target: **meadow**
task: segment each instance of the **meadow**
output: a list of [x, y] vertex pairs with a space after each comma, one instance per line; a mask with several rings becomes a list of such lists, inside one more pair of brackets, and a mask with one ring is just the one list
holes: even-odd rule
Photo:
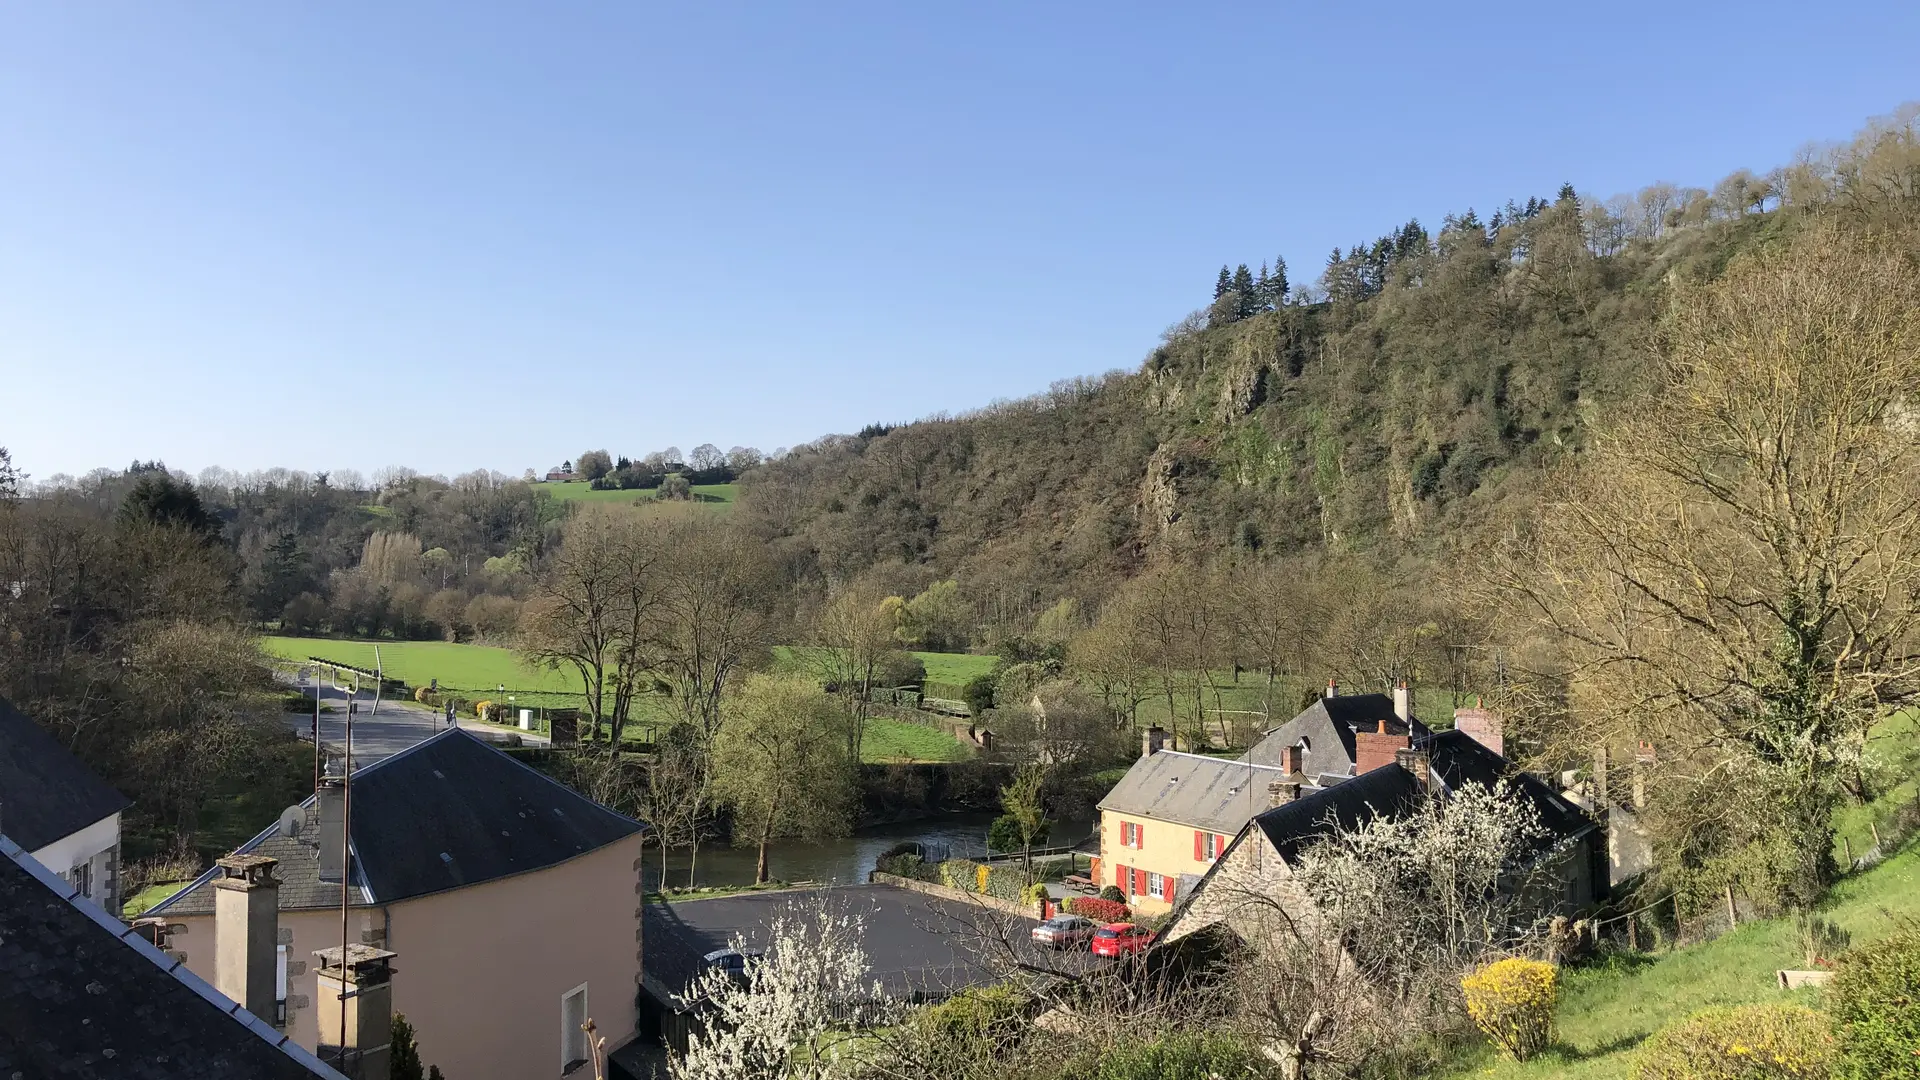
[[[360, 668], [374, 669], [376, 645], [383, 672], [412, 686], [427, 686], [436, 679], [442, 688], [474, 699], [501, 697], [500, 686], [516, 705], [530, 707], [578, 707], [583, 699], [578, 678], [573, 672], [534, 669], [524, 664], [513, 650], [487, 646], [427, 641], [367, 641], [310, 637], [263, 636], [259, 642], [267, 655], [292, 662], [315, 657]], [[970, 750], [947, 732], [910, 722], [878, 718], [869, 720], [862, 756], [866, 762], [951, 761], [969, 757]], [[647, 696], [636, 701], [629, 738], [639, 740], [647, 733], [644, 726], [673, 718], [665, 698]], [[929, 669], [949, 673], [991, 670], [992, 658], [953, 654], [921, 653]], [[795, 671], [799, 661], [792, 646], [775, 648], [777, 667]]]
[[[534, 490], [560, 500], [572, 502], [601, 502], [623, 504], [654, 501], [657, 489], [615, 490], [594, 490], [587, 482], [552, 483], [539, 482], [532, 485]], [[736, 501], [737, 485], [732, 483], [725, 484], [693, 485], [691, 490], [699, 504], [714, 505], [730, 505]]]

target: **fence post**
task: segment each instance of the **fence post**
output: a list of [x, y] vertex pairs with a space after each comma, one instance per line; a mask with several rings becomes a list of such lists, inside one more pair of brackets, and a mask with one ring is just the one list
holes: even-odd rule
[[1854, 857], [1849, 836], [1841, 836], [1846, 864], [1846, 868], [1849, 872], [1854, 864]]
[[1675, 943], [1677, 947], [1683, 935], [1682, 915], [1679, 897], [1677, 891], [1672, 897], [1675, 921]]
[[1627, 931], [1629, 950], [1638, 953], [1637, 932], [1637, 916], [1630, 914], [1627, 918]]
[[1875, 847], [1883, 859], [1888, 855], [1884, 847], [1876, 824], [1870, 821], [1869, 826], [1870, 831], [1873, 838]]
[[1725, 888], [1725, 898], [1731, 927], [1737, 927], [1737, 911], [1733, 891], [1729, 883]]

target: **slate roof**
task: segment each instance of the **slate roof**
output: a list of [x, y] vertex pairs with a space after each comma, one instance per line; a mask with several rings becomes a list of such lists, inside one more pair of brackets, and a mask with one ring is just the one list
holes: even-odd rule
[[0, 697], [0, 828], [26, 851], [37, 850], [127, 808], [131, 802], [95, 774], [49, 732]]
[[1392, 817], [1406, 812], [1417, 802], [1423, 790], [1423, 783], [1398, 765], [1387, 765], [1331, 787], [1320, 789], [1287, 804], [1263, 812], [1253, 818], [1253, 824], [1262, 830], [1281, 856], [1291, 863], [1305, 846], [1339, 828], [1348, 830], [1382, 815]]
[[1377, 731], [1380, 721], [1386, 721], [1388, 734], [1405, 735], [1410, 727], [1416, 740], [1431, 736], [1431, 731], [1415, 716], [1410, 725], [1395, 715], [1391, 696], [1377, 693], [1320, 698], [1285, 723], [1271, 731], [1243, 755], [1243, 760], [1265, 765], [1279, 765], [1283, 749], [1299, 742], [1304, 735], [1309, 741], [1303, 758], [1307, 775], [1351, 775], [1356, 756], [1355, 730]]
[[0, 1077], [59, 1077], [74, 1080], [225, 1080], [343, 1080], [340, 1074], [217, 991], [93, 904], [76, 899], [74, 889], [37, 862], [12, 840], [0, 835]]
[[1461, 731], [1451, 730], [1435, 734], [1418, 747], [1428, 753], [1432, 767], [1448, 790], [1457, 790], [1470, 783], [1490, 787], [1505, 778], [1513, 791], [1533, 805], [1548, 836], [1541, 843], [1545, 846], [1575, 838], [1598, 827], [1597, 823], [1583, 810], [1528, 773], [1514, 768], [1508, 760]]
[[1266, 785], [1284, 774], [1277, 768], [1218, 758], [1164, 750], [1137, 760], [1124, 777], [1101, 800], [1097, 809], [1168, 821], [1226, 835], [1236, 834], [1252, 814], [1269, 803]]
[[[351, 902], [368, 904], [394, 902], [553, 866], [633, 835], [644, 826], [586, 798], [457, 727], [445, 730], [402, 752], [355, 771], [352, 783]], [[341, 886], [318, 880], [317, 815], [311, 797], [302, 804], [304, 821], [296, 836], [286, 836], [278, 821], [237, 851], [278, 858], [282, 910], [338, 906]], [[188, 915], [212, 913], [211, 871], [184, 890], [155, 907], [149, 914]]]

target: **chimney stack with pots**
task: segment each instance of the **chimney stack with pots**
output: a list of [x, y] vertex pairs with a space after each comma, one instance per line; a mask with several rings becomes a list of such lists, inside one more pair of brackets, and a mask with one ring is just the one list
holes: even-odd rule
[[1374, 770], [1394, 763], [1397, 752], [1411, 746], [1411, 740], [1408, 734], [1392, 735], [1388, 733], [1388, 723], [1384, 718], [1377, 721], [1377, 731], [1358, 730], [1355, 734], [1356, 750], [1355, 775], [1362, 775]]
[[1484, 707], [1480, 699], [1476, 698], [1476, 704], [1473, 708], [1456, 709], [1454, 714], [1455, 728], [1495, 753], [1504, 756], [1503, 722], [1499, 714]]
[[1403, 679], [1398, 682], [1393, 691], [1393, 706], [1395, 715], [1402, 721], [1410, 725], [1413, 717], [1412, 691], [1407, 681]]
[[356, 1080], [388, 1080], [390, 1067], [390, 1042], [392, 1023], [391, 982], [395, 953], [364, 944], [354, 944], [315, 951], [322, 965], [318, 969], [314, 1012], [318, 1023], [318, 1057]]
[[262, 1020], [273, 1023], [277, 1004], [278, 894], [279, 882], [273, 874], [277, 859], [253, 855], [232, 855], [216, 860], [221, 876], [214, 880], [215, 917], [214, 921], [215, 987]]
[[1165, 748], [1166, 738], [1165, 730], [1156, 725], [1146, 728], [1142, 735], [1142, 742], [1141, 757], [1148, 757]]
[[1338, 691], [1337, 682], [1330, 678], [1324, 693], [1324, 698], [1331, 699], [1338, 696]]

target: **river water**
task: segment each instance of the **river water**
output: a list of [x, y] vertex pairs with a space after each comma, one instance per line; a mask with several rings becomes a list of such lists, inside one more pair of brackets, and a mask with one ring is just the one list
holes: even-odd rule
[[[769, 848], [769, 873], [774, 880], [846, 883], [864, 882], [880, 854], [902, 841], [916, 841], [930, 848], [944, 848], [953, 858], [980, 857], [987, 853], [986, 840], [993, 813], [960, 815], [871, 827], [844, 838], [817, 843], [778, 842]], [[755, 876], [758, 848], [703, 844], [698, 853], [693, 883], [703, 887], [752, 884]], [[1055, 822], [1045, 843], [1050, 847], [1076, 844], [1092, 834], [1092, 821]], [[676, 889], [687, 887], [689, 856], [685, 849], [668, 852], [668, 884]], [[644, 854], [644, 880], [649, 891], [660, 887], [660, 852], [650, 847]]]

